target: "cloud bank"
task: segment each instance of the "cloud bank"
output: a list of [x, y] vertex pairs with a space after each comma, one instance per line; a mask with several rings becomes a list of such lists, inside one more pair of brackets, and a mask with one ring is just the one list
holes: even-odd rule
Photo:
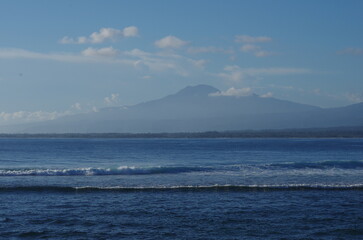
[[108, 105], [114, 105], [119, 104], [119, 94], [116, 93], [112, 93], [114, 94], [110, 94], [112, 95], [104, 98], [104, 102]]
[[233, 87], [225, 91], [221, 91], [214, 93], [209, 94], [209, 96], [215, 97], [224, 96], [232, 96], [236, 97], [251, 96], [253, 93], [251, 88], [243, 88], [237, 89]]
[[53, 120], [59, 117], [60, 117], [72, 114], [68, 111], [62, 112], [53, 111], [55, 112], [37, 111], [33, 112], [25, 111], [16, 111], [18, 112], [13, 112], [9, 113], [5, 112], [0, 112], [0, 124], [4, 125], [5, 124], [13, 124], [24, 123], [35, 122], [40, 121]]

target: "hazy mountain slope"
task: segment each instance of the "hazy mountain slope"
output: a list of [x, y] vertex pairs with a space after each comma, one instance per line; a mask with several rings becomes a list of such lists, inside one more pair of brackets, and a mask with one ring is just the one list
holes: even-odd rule
[[262, 98], [254, 95], [243, 97], [220, 96], [216, 97], [208, 95], [219, 91], [218, 89], [205, 85], [199, 85], [194, 87], [187, 87], [175, 94], [156, 100], [139, 104], [128, 108], [127, 110], [118, 108], [110, 108], [102, 114], [117, 116], [122, 119], [172, 119], [189, 119], [230, 116], [236, 116], [248, 114], [282, 113], [289, 112], [295, 112], [315, 110], [320, 108], [312, 106], [285, 101], [272, 98]]
[[127, 107], [102, 108], [99, 112], [74, 115], [61, 118], [51, 121], [17, 126], [1, 132], [55, 133], [66, 133], [73, 132], [77, 133], [98, 132], [129, 132], [133, 133], [148, 132], [189, 132], [262, 129], [304, 128], [319, 127], [352, 126], [363, 125], [363, 103], [351, 105], [346, 107], [327, 109], [322, 109], [318, 107], [272, 98], [264, 98], [254, 95], [242, 97], [226, 96], [210, 96], [220, 90], [204, 84], [192, 87], [187, 87], [176, 93], [163, 98]]

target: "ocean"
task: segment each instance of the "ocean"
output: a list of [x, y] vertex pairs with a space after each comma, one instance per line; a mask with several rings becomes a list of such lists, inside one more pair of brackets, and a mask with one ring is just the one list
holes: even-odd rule
[[0, 139], [0, 239], [289, 239], [363, 239], [363, 139], [227, 139]]

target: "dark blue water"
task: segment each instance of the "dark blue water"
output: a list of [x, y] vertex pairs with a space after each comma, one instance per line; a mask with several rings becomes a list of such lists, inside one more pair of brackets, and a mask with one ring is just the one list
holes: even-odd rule
[[193, 239], [363, 239], [363, 139], [0, 139], [0, 238], [9, 239]]

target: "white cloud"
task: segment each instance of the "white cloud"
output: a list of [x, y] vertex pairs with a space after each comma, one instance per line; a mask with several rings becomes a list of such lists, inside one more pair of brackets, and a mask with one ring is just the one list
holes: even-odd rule
[[246, 43], [259, 43], [268, 42], [272, 41], [272, 38], [264, 36], [255, 37], [247, 35], [239, 35], [235, 37], [235, 41], [237, 42]]
[[262, 50], [261, 47], [254, 44], [243, 44], [240, 49], [242, 52], [251, 53], [255, 56], [258, 57], [264, 57], [268, 56], [275, 55], [275, 53], [268, 51]]
[[205, 60], [196, 60], [179, 55], [172, 52], [162, 52], [152, 53], [143, 51], [139, 49], [133, 49], [133, 50], [125, 52], [123, 54], [134, 59], [134, 66], [140, 70], [144, 68], [148, 69], [153, 72], [166, 72], [171, 71], [179, 75], [184, 76], [188, 76], [191, 71], [199, 70], [203, 68], [203, 67], [206, 62]]
[[71, 38], [67, 36], [64, 37], [58, 41], [61, 43], [64, 44], [70, 44], [74, 43], [74, 39]]
[[112, 93], [114, 94], [110, 94], [112, 95], [104, 98], [104, 102], [108, 105], [115, 105], [119, 103], [119, 94], [115, 93]]
[[71, 106], [71, 109], [80, 110], [82, 110], [81, 104], [78, 102], [74, 104]]
[[26, 59], [38, 59], [51, 60], [60, 61], [75, 62], [79, 62], [85, 59], [82, 56], [73, 54], [67, 54], [47, 53], [42, 53], [34, 52], [22, 49], [0, 49], [0, 58], [9, 59], [15, 59], [19, 58]]
[[71, 112], [70, 111], [60, 112], [55, 112], [57, 111], [52, 112], [38, 111], [33, 112], [25, 111], [20, 111], [16, 112], [12, 112], [10, 113], [4, 112], [0, 112], [0, 124], [15, 124], [33, 122], [51, 120], [53, 120], [59, 117], [65, 116], [71, 114]]
[[273, 93], [272, 92], [268, 92], [260, 96], [263, 98], [269, 98], [273, 96]]
[[101, 28], [99, 32], [95, 32], [91, 34], [88, 40], [89, 42], [94, 43], [101, 43], [105, 41], [106, 40], [115, 40], [118, 38], [124, 37], [123, 36], [123, 31], [121, 30], [110, 28]]
[[97, 49], [93, 48], [90, 47], [81, 52], [83, 56], [89, 56], [93, 57], [95, 56], [110, 57], [118, 55], [120, 53], [117, 50], [111, 47]]
[[354, 103], [356, 103], [363, 102], [363, 94], [350, 93], [346, 93], [348, 94], [345, 94], [345, 97], [350, 101]]
[[164, 55], [151, 53], [143, 51], [139, 49], [133, 49], [133, 50], [125, 52], [123, 54], [127, 56], [136, 59], [134, 63], [134, 67], [138, 68], [142, 68], [145, 67], [155, 72], [161, 72], [169, 70], [176, 70], [174, 71], [179, 72], [183, 75], [184, 70], [183, 70], [178, 63], [173, 55]]
[[199, 68], [204, 68], [204, 67], [207, 62], [207, 61], [203, 59], [197, 60], [191, 60], [193, 59], [190, 60], [193, 65]]
[[87, 37], [78, 37], [78, 42], [79, 44], [83, 44], [87, 43], [88, 39], [87, 41]]
[[235, 37], [235, 42], [242, 43], [244, 44], [240, 47], [240, 51], [247, 53], [250, 53], [257, 57], [264, 57], [274, 55], [276, 54], [273, 52], [267, 51], [262, 49], [261, 46], [254, 44], [257, 43], [263, 43], [267, 42], [272, 41], [272, 38], [263, 36], [259, 37], [254, 37], [246, 35], [240, 35]]
[[42, 53], [29, 51], [21, 49], [0, 49], [0, 59], [25, 59], [46, 60], [77, 63], [94, 63], [117, 64], [121, 66], [130, 66], [135, 68], [138, 70], [146, 70], [141, 74], [149, 75], [158, 72], [172, 72], [182, 76], [189, 76], [190, 73], [194, 71], [200, 71], [204, 66], [207, 60], [199, 59], [195, 60], [169, 51], [155, 52], [157, 53], [147, 52], [138, 49], [134, 49], [130, 51], [121, 52], [111, 47], [101, 48], [92, 48], [90, 47], [77, 54], [73, 53]]
[[87, 49], [79, 54], [55, 53], [41, 53], [20, 49], [0, 49], [0, 58], [7, 59], [28, 59], [47, 60], [78, 63], [91, 62], [117, 63], [125, 65], [133, 65], [135, 61], [130, 59], [120, 58], [109, 58], [111, 57], [106, 58], [105, 56], [109, 56], [116, 55], [119, 53], [116, 49], [111, 48], [97, 49], [93, 49]]
[[345, 55], [363, 55], [363, 49], [361, 48], [348, 48], [341, 50], [337, 52], [338, 54]]
[[231, 96], [240, 97], [247, 96], [251, 96], [253, 93], [251, 88], [243, 88], [237, 89], [233, 87], [225, 91], [221, 91], [214, 93], [209, 94], [209, 96], [215, 97], [222, 96]]
[[129, 26], [131, 27], [127, 27], [123, 29], [123, 36], [126, 37], [134, 37], [138, 35], [138, 28], [134, 26]]
[[188, 42], [182, 40], [174, 36], [170, 36], [172, 35], [165, 37], [159, 40], [155, 41], [155, 45], [160, 48], [179, 48], [187, 44]]
[[115, 41], [121, 38], [134, 37], [138, 35], [138, 28], [134, 26], [130, 26], [123, 29], [107, 28], [101, 28], [98, 32], [94, 32], [88, 37], [83, 36], [75, 38], [72, 38], [67, 36], [63, 37], [60, 41], [60, 43], [65, 44], [77, 44], [94, 43], [94, 44], [103, 42], [109, 40]]
[[143, 58], [144, 57], [148, 57], [152, 55], [151, 53], [146, 52], [139, 49], [131, 49], [133, 50], [124, 52], [125, 54], [130, 56]]
[[306, 74], [311, 73], [311, 70], [302, 68], [241, 68], [235, 65], [231, 65], [224, 68], [224, 72], [217, 74], [220, 77], [224, 79], [236, 82], [243, 80], [246, 78], [251, 77], [269, 76], [274, 75], [280, 75], [301, 74]]
[[[52, 120], [62, 117], [76, 114], [81, 113], [94, 112], [98, 112], [97, 107], [88, 105], [84, 106], [83, 107], [81, 103], [77, 102], [72, 104], [68, 110], [62, 111], [55, 111], [51, 112], [45, 111], [28, 111], [6, 112], [0, 112], [0, 125], [5, 125], [20, 124], [36, 122]], [[118, 102], [118, 94], [112, 94], [109, 100], [112, 102]]]
[[146, 52], [138, 49], [134, 49], [130, 51], [122, 52], [122, 53], [111, 47], [98, 49], [92, 48], [88, 48], [80, 53], [78, 54], [52, 53], [43, 53], [33, 52], [21, 49], [0, 49], [0, 59], [27, 59], [48, 60], [64, 62], [83, 63], [89, 63], [98, 62], [123, 65], [128, 66], [132, 66], [139, 69], [144, 67], [153, 72], [160, 72], [173, 71], [179, 75], [188, 76], [188, 72], [193, 70], [202, 68], [205, 63], [205, 60], [196, 60], [168, 52], [154, 53]]
[[241, 46], [240, 50], [243, 52], [249, 52], [253, 51], [252, 52], [260, 49], [260, 47], [256, 45], [252, 44], [245, 44]]

